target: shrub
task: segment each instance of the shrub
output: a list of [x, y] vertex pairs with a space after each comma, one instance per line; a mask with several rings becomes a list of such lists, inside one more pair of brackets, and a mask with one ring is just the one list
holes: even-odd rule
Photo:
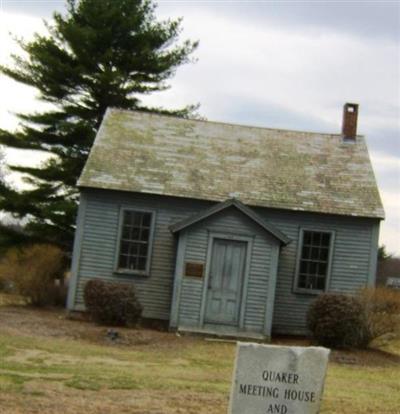
[[366, 288], [360, 291], [359, 297], [363, 306], [366, 320], [367, 339], [369, 342], [385, 334], [396, 332], [400, 324], [400, 290], [391, 289], [383, 287], [376, 288]]
[[359, 298], [343, 294], [327, 293], [319, 296], [313, 303], [308, 311], [307, 320], [308, 327], [319, 344], [324, 346], [336, 348], [365, 347], [368, 343], [366, 332], [366, 324], [363, 304]]
[[[0, 279], [6, 284], [10, 285], [16, 293], [26, 298], [29, 303], [36, 306], [53, 305], [62, 300], [61, 292], [62, 288], [62, 283], [67, 262], [66, 261], [64, 252], [59, 248], [53, 245], [43, 244], [38, 244], [18, 249], [16, 248], [10, 249], [5, 255], [0, 262]], [[57, 279], [60, 282], [56, 284]]]
[[1, 277], [1, 274], [0, 277], [0, 292], [6, 292], [6, 294], [9, 289], [10, 282], [9, 282]]
[[135, 326], [139, 320], [142, 312], [142, 307], [137, 298], [134, 286], [131, 284], [127, 284], [110, 282], [106, 282], [99, 280], [91, 280], [86, 283], [84, 291], [84, 299], [86, 308], [93, 320], [101, 324], [114, 325], [122, 325]]
[[66, 306], [67, 297], [68, 293], [68, 288], [63, 279], [57, 279], [50, 289], [49, 292], [49, 303], [55, 306], [64, 307]]

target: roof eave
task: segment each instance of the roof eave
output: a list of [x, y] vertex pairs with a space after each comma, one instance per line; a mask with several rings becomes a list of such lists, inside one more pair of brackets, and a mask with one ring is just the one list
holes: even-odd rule
[[201, 221], [223, 210], [232, 206], [236, 208], [255, 222], [261, 227], [281, 242], [281, 244], [286, 245], [292, 240], [271, 224], [266, 222], [260, 217], [250, 208], [245, 205], [237, 199], [229, 199], [225, 201], [217, 204], [208, 209], [188, 218], [174, 224], [169, 227], [172, 233], [176, 233]]

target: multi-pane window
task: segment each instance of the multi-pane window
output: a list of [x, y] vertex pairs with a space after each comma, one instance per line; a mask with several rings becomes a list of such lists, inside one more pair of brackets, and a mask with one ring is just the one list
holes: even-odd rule
[[136, 271], [143, 272], [147, 270], [147, 265], [149, 258], [149, 249], [151, 233], [152, 213], [128, 210], [123, 210], [122, 224], [118, 262], [118, 269], [123, 270]]
[[325, 290], [329, 267], [329, 259], [332, 234], [326, 232], [308, 231], [304, 230], [303, 234], [299, 265], [298, 270], [297, 287], [301, 289], [314, 290], [321, 291]]

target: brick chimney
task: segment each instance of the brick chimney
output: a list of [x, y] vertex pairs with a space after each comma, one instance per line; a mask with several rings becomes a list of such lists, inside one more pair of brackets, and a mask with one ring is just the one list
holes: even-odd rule
[[356, 140], [357, 130], [358, 108], [358, 104], [350, 103], [345, 103], [343, 111], [342, 132], [343, 138], [347, 140]]

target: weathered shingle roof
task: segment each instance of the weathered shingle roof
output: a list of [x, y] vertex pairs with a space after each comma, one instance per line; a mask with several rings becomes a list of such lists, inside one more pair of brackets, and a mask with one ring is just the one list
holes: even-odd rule
[[368, 217], [383, 218], [384, 213], [364, 138], [359, 135], [355, 142], [343, 142], [341, 135], [280, 130], [183, 119], [137, 112], [109, 109], [103, 120], [85, 167], [78, 182], [79, 186], [221, 201], [234, 197], [248, 205]]

